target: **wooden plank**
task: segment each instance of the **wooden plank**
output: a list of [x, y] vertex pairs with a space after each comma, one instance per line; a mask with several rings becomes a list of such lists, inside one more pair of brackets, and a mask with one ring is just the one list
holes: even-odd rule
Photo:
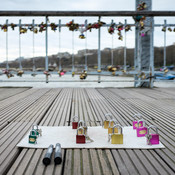
[[82, 164], [83, 170], [83, 174], [86, 175], [92, 175], [92, 170], [90, 164], [89, 150], [85, 149], [82, 149], [82, 160], [83, 166]]
[[90, 154], [92, 165], [92, 169], [93, 175], [101, 175], [102, 174], [100, 165], [99, 160], [97, 155], [97, 151], [94, 149], [90, 149]]
[[72, 175], [73, 173], [73, 171], [72, 158], [73, 160], [72, 155], [72, 149], [67, 149], [66, 154], [65, 164], [64, 169], [64, 175]]
[[1, 94], [0, 97], [0, 101], [1, 101], [8, 98], [20, 93], [21, 93], [28, 90], [30, 88], [0, 88], [1, 92], [0, 93]]
[[73, 154], [74, 159], [73, 164], [73, 174], [76, 175], [81, 175], [81, 162], [80, 158], [81, 160], [80, 155], [80, 149], [74, 149]]

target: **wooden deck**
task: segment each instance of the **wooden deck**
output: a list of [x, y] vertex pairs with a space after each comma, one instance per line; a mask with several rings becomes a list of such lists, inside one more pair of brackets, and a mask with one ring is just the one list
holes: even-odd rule
[[[132, 88], [119, 89], [113, 88], [100, 89], [88, 88], [81, 89], [75, 88], [39, 89], [19, 88], [0, 88], [0, 135], [1, 139], [0, 156], [0, 174], [11, 174], [20, 175], [24, 174], [33, 175], [38, 175], [43, 174], [48, 175], [55, 174], [85, 175], [138, 175], [136, 174], [145, 175], [149, 174], [154, 175], [175, 175], [175, 88], [136, 89]], [[90, 126], [99, 125], [99, 121], [104, 118], [104, 114], [110, 112], [120, 124], [128, 126], [132, 124], [132, 115], [139, 112], [143, 115], [148, 124], [153, 124], [159, 127], [160, 138], [161, 142], [165, 145], [166, 149], [143, 150], [129, 149], [62, 149], [63, 164], [55, 166], [53, 160], [50, 166], [45, 167], [42, 163], [42, 159], [47, 149], [20, 149], [16, 147], [17, 144], [31, 127], [34, 124], [49, 126], [58, 126], [69, 125], [74, 115], [78, 115], [82, 119], [87, 120]]]

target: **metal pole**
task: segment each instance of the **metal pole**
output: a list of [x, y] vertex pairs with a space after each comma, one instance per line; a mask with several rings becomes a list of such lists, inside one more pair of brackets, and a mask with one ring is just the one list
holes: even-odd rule
[[[47, 26], [48, 22], [48, 18], [47, 15], [45, 19], [46, 23], [46, 27], [45, 38], [45, 45], [46, 49], [45, 47], [46, 51], [45, 62], [45, 71], [48, 71], [48, 30]], [[46, 75], [46, 83], [48, 83], [48, 75]]]
[[[139, 31], [137, 30], [139, 30], [138, 23], [136, 23], [135, 30], [135, 38], [136, 36], [135, 42], [134, 57], [134, 69], [137, 70], [138, 68], [138, 35]], [[137, 75], [134, 75], [134, 80], [137, 80], [138, 80], [138, 79]], [[135, 81], [134, 83], [134, 87], [138, 86], [137, 85], [137, 82]]]
[[[86, 29], [86, 33], [85, 44], [85, 69], [87, 72], [87, 31]], [[87, 26], [87, 20], [85, 20], [85, 29]]]
[[[165, 29], [164, 36], [164, 67], [166, 67], [166, 31]], [[164, 20], [164, 25], [166, 28], [166, 20]]]
[[[113, 57], [114, 59], [113, 54], [113, 34], [111, 35], [112, 39], [112, 44], [111, 48], [112, 46], [111, 51], [111, 65], [115, 64], [113, 62]], [[113, 24], [113, 20], [112, 19], [111, 24]]]
[[21, 18], [19, 21], [19, 69], [22, 70], [21, 57], [21, 36], [20, 32], [21, 22]]
[[[124, 50], [124, 71], [126, 71], [126, 29], [125, 31], [125, 41], [124, 45], [125, 43]], [[127, 20], [125, 18], [125, 28], [127, 24]]]
[[114, 63], [114, 61], [112, 60], [114, 60], [113, 47], [113, 33], [112, 36], [112, 42], [111, 55], [111, 65], [115, 64]]
[[[101, 30], [99, 27], [98, 32], [98, 74], [99, 72], [98, 79], [98, 83], [100, 83], [100, 79], [101, 67], [101, 52], [100, 48], [101, 44]], [[99, 22], [101, 18], [99, 15]]]
[[[140, 30], [138, 26], [137, 37], [137, 70], [139, 74], [141, 71], [141, 43]], [[138, 78], [139, 82], [138, 80], [137, 86], [141, 85], [140, 84], [140, 82], [141, 78]]]
[[74, 67], [74, 31], [72, 31], [72, 71], [73, 73], [75, 68]]
[[[6, 70], [9, 70], [8, 59], [8, 28], [7, 26], [6, 39]], [[6, 20], [6, 24], [8, 27], [8, 20]]]
[[[150, 32], [151, 37], [150, 38], [151, 42], [150, 40], [151, 47], [150, 45], [150, 77], [153, 77], [154, 75], [154, 20], [152, 17]], [[152, 78], [150, 78], [150, 85], [149, 83], [150, 88], [153, 88], [154, 86], [154, 79]]]
[[34, 39], [35, 41], [34, 34], [34, 25], [35, 27], [34, 22], [34, 18], [32, 22], [33, 30], [33, 72], [37, 71], [36, 70], [35, 65], [35, 57], [34, 59], [35, 53], [35, 46]]
[[[61, 20], [59, 20], [59, 53], [60, 55], [61, 42]], [[62, 68], [61, 65], [61, 56], [59, 56], [59, 70], [60, 72]]]

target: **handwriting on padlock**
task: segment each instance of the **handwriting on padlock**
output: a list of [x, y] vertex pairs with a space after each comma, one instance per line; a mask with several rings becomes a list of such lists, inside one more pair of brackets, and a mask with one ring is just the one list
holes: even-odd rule
[[143, 130], [139, 131], [139, 134], [146, 134], [148, 132], [146, 130]]
[[[143, 119], [141, 121], [140, 119], [137, 123], [136, 134], [137, 132], [137, 137], [144, 137], [147, 133], [147, 129], [146, 125], [145, 127], [146, 123]], [[142, 121], [143, 125], [144, 126], [139, 126], [139, 125]]]

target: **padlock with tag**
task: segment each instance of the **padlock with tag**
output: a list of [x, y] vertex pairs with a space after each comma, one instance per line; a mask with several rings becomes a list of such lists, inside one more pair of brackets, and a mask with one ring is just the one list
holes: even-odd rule
[[[85, 136], [87, 135], [87, 132], [88, 128], [86, 124], [83, 120], [79, 120], [78, 125], [77, 129], [78, 128], [83, 127]], [[78, 134], [82, 134], [82, 130], [80, 130], [79, 129]]]
[[29, 143], [32, 144], [36, 144], [37, 142], [37, 135], [36, 130], [31, 130], [30, 132], [29, 139]]
[[[138, 113], [139, 114], [136, 114], [132, 117], [134, 118], [133, 123], [133, 129], [136, 129], [137, 128], [137, 124], [138, 120], [135, 119], [137, 118], [141, 120], [142, 119], [142, 115]], [[143, 126], [143, 122], [142, 121], [139, 123], [139, 127], [142, 127]]]
[[[109, 142], [111, 139], [111, 144], [123, 144], [123, 129], [121, 125], [117, 124], [118, 125], [114, 125], [112, 134], [109, 134]], [[115, 133], [115, 128], [117, 128], [118, 129], [118, 133]], [[120, 129], [120, 133], [119, 131]]]
[[72, 129], [77, 129], [78, 125], [79, 118], [77, 117], [79, 116], [74, 116], [73, 118], [72, 125]]
[[[109, 122], [108, 134], [112, 134], [113, 130], [113, 126], [117, 124], [117, 123], [118, 122], [113, 119], [112, 118]], [[116, 128], [118, 127], [114, 128], [114, 133], [118, 133], [118, 128]]]
[[[86, 143], [86, 139], [85, 132], [83, 127], [79, 127], [77, 130], [76, 141], [77, 144], [82, 144]], [[78, 134], [81, 133], [83, 134]], [[80, 132], [79, 133], [79, 131], [80, 131]]]
[[[137, 123], [136, 134], [137, 132], [137, 137], [142, 137], [146, 135], [147, 134], [147, 130], [146, 123], [144, 120], [139, 120]], [[140, 122], [143, 122], [143, 126], [139, 126]]]
[[[107, 113], [106, 115], [105, 113], [105, 120], [103, 120], [102, 125], [103, 128], [104, 126], [104, 129], [108, 129], [109, 127], [109, 120], [111, 119], [112, 119], [112, 114], [111, 113]], [[109, 119], [109, 118], [110, 118], [110, 119]]]
[[[148, 127], [148, 131], [146, 135], [147, 140], [147, 144], [150, 145], [160, 144], [159, 143], [159, 139], [158, 128], [155, 126], [151, 125]], [[155, 129], [156, 133], [152, 134], [151, 132], [151, 135], [149, 130], [151, 129]]]

